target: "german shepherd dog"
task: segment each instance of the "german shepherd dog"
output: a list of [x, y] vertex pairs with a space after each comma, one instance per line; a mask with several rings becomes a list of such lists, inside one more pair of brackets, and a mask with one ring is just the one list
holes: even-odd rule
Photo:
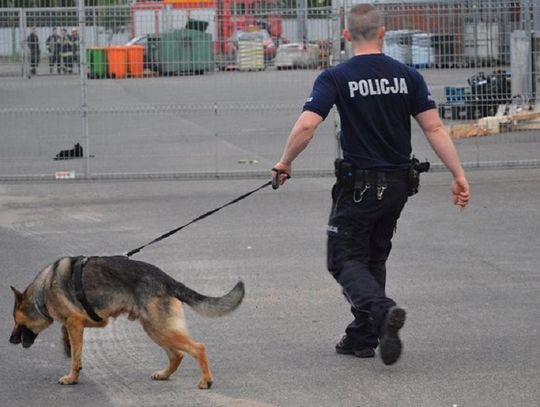
[[[221, 297], [207, 297], [192, 290], [174, 279], [155, 266], [144, 262], [132, 260], [124, 256], [108, 257], [64, 257], [44, 268], [22, 293], [13, 287], [15, 301], [13, 314], [15, 325], [10, 338], [11, 344], [21, 344], [25, 348], [30, 347], [39, 333], [56, 321], [62, 324], [62, 331], [66, 354], [71, 357], [71, 371], [59, 379], [59, 384], [77, 384], [80, 370], [84, 327], [105, 327], [110, 317], [115, 318], [122, 314], [127, 314], [129, 320], [139, 320], [148, 336], [166, 351], [169, 361], [168, 367], [151, 374], [154, 380], [166, 380], [178, 369], [185, 351], [198, 361], [202, 374], [198, 384], [199, 389], [209, 389], [214, 381], [209, 368], [204, 344], [195, 341], [189, 336], [185, 322], [183, 304], [187, 304], [202, 316], [217, 317], [228, 314], [239, 306], [244, 296], [244, 286], [241, 281], [227, 294]], [[84, 273], [78, 275], [83, 288], [85, 300], [81, 302], [80, 291], [73, 276], [77, 267], [81, 270], [84, 265]], [[90, 310], [82, 302], [90, 304]]]

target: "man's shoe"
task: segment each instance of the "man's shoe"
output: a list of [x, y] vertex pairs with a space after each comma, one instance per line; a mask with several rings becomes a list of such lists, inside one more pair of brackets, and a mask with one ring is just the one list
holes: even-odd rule
[[340, 341], [336, 344], [335, 348], [337, 353], [340, 354], [354, 354], [354, 342], [346, 335], [344, 335]]
[[355, 356], [359, 357], [360, 358], [371, 358], [375, 356], [375, 350], [371, 347], [361, 347], [363, 348], [359, 348], [354, 351]]
[[375, 353], [374, 349], [370, 347], [357, 347], [354, 341], [353, 341], [345, 334], [340, 341], [335, 347], [337, 353], [340, 354], [354, 355], [360, 358], [367, 358], [374, 357]]
[[405, 310], [396, 306], [394, 306], [389, 309], [385, 318], [380, 341], [380, 355], [382, 360], [385, 365], [393, 365], [399, 358], [402, 351], [402, 344], [397, 332], [402, 328], [405, 322], [406, 316]]

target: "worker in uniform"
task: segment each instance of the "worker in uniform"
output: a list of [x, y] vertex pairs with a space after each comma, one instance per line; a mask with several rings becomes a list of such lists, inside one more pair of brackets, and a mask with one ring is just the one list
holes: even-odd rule
[[74, 67], [78, 67], [76, 68], [80, 70], [80, 44], [79, 35], [77, 29], [72, 29], [71, 36], [72, 42], [73, 54], [72, 58]]
[[61, 36], [57, 33], [57, 29], [58, 28], [54, 27], [51, 35], [47, 38], [46, 43], [47, 48], [49, 55], [49, 71], [52, 75], [55, 65], [58, 73], [60, 73], [61, 67], [61, 59], [60, 55], [61, 49]]
[[62, 63], [62, 70], [64, 74], [73, 72], [73, 44], [71, 36], [68, 34], [67, 29], [63, 28], [62, 31], [60, 45], [61, 43], [61, 50], [60, 54]]
[[40, 56], [40, 51], [39, 38], [36, 32], [36, 28], [32, 28], [30, 33], [27, 38], [27, 45], [29, 49], [30, 53], [30, 71], [32, 75], [36, 75], [37, 71], [37, 67], [39, 66]]
[[463, 209], [468, 204], [470, 193], [467, 179], [454, 145], [442, 124], [433, 99], [422, 76], [415, 70], [383, 54], [382, 48], [385, 31], [381, 13], [371, 4], [360, 4], [353, 7], [347, 15], [347, 27], [343, 34], [345, 39], [352, 42], [353, 57], [347, 61], [324, 71], [319, 75], [299, 117], [290, 134], [282, 156], [273, 169], [273, 174], [282, 186], [291, 175], [291, 163], [308, 145], [320, 123], [327, 117], [333, 105], [337, 106], [341, 121], [341, 146], [344, 158], [336, 161], [336, 183], [332, 190], [332, 205], [327, 232], [327, 268], [341, 286], [343, 294], [350, 304], [354, 320], [345, 328], [345, 334], [335, 348], [338, 353], [354, 355], [361, 358], [374, 357], [376, 347], [384, 364], [391, 365], [399, 359], [402, 351], [402, 343], [398, 333], [405, 323], [406, 311], [386, 294], [386, 262], [392, 246], [391, 241], [399, 216], [409, 196], [417, 192], [420, 168], [412, 159], [410, 117], [415, 117], [432, 147], [453, 176], [451, 188], [454, 204]]

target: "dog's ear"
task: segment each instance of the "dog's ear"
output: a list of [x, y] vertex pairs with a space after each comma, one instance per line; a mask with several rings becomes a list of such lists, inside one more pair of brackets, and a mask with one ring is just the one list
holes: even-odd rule
[[21, 303], [23, 299], [23, 293], [19, 292], [17, 289], [12, 286], [10, 286], [10, 287], [13, 292], [15, 296], [15, 298], [17, 303]]

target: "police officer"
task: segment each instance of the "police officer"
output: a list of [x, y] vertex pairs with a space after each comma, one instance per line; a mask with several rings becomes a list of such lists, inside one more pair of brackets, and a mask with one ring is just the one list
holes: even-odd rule
[[339, 354], [351, 354], [361, 357], [373, 357], [378, 346], [381, 359], [387, 365], [395, 363], [401, 355], [402, 344], [398, 334], [404, 324], [406, 312], [385, 294], [386, 272], [385, 264], [391, 249], [391, 241], [397, 221], [410, 193], [414, 193], [411, 174], [415, 174], [411, 166], [411, 143], [410, 116], [415, 117], [432, 147], [453, 176], [452, 191], [454, 204], [463, 209], [469, 202], [469, 185], [455, 148], [440, 120], [434, 100], [430, 95], [423, 77], [415, 70], [383, 54], [382, 47], [385, 31], [380, 12], [370, 4], [359, 4], [352, 8], [347, 17], [347, 28], [343, 34], [345, 39], [352, 42], [353, 57], [345, 62], [322, 72], [318, 77], [299, 117], [290, 134], [280, 161], [274, 165], [273, 172], [281, 185], [291, 176], [291, 163], [308, 145], [317, 127], [327, 116], [333, 105], [337, 106], [341, 120], [341, 145], [343, 152], [343, 162], [338, 161], [336, 171], [338, 178], [332, 190], [332, 205], [327, 232], [327, 259], [329, 271], [341, 286], [344, 295], [350, 304], [354, 320], [346, 327], [345, 334], [335, 348]]

